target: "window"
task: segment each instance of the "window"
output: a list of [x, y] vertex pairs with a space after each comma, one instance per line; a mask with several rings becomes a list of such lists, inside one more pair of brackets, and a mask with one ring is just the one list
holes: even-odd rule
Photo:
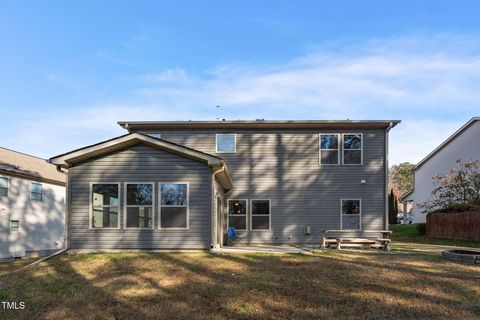
[[363, 160], [362, 153], [362, 140], [363, 134], [343, 134], [343, 164], [349, 165], [352, 164], [362, 164]]
[[320, 134], [320, 165], [340, 165], [339, 158], [339, 140], [340, 134]]
[[18, 232], [19, 230], [19, 220], [10, 220], [10, 231], [13, 232]]
[[42, 201], [43, 199], [43, 185], [39, 183], [31, 183], [31, 199], [33, 200]]
[[91, 228], [119, 228], [119, 183], [113, 183], [109, 184], [91, 184], [91, 197], [92, 213]]
[[125, 217], [124, 223], [126, 228], [153, 228], [153, 207], [154, 183], [127, 183], [125, 190], [126, 194]]
[[251, 230], [270, 230], [270, 200], [251, 200]]
[[361, 230], [361, 200], [357, 199], [347, 199], [349, 200], [341, 199], [341, 229], [350, 230]]
[[243, 231], [247, 231], [247, 200], [228, 200], [228, 227], [232, 227], [236, 230]]
[[160, 228], [181, 229], [188, 229], [188, 185], [180, 183], [170, 184], [161, 184], [160, 187]]
[[149, 136], [159, 139], [161, 139], [161, 133], [148, 133]]
[[8, 192], [9, 182], [8, 178], [2, 177], [0, 177], [0, 197], [6, 197], [8, 196]]
[[216, 137], [216, 152], [219, 153], [235, 153], [236, 151], [236, 134], [217, 134]]

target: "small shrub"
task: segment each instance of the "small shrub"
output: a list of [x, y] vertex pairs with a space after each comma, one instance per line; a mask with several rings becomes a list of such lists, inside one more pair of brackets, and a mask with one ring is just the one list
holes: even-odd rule
[[449, 173], [445, 175], [437, 175], [433, 177], [434, 188], [432, 192], [432, 200], [417, 205], [424, 213], [441, 212], [458, 212], [474, 210], [480, 206], [480, 169], [478, 165], [479, 160], [462, 163], [460, 159], [456, 161], [456, 167], [451, 169]]
[[416, 225], [417, 231], [419, 236], [425, 236], [426, 234], [426, 223], [420, 223]]

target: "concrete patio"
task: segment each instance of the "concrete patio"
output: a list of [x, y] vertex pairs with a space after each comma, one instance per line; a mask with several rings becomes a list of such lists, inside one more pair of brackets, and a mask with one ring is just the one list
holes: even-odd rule
[[228, 246], [216, 249], [212, 249], [211, 252], [216, 253], [260, 253], [281, 254], [310, 254], [311, 252], [302, 248], [297, 247], [290, 245], [245, 245], [243, 246]]

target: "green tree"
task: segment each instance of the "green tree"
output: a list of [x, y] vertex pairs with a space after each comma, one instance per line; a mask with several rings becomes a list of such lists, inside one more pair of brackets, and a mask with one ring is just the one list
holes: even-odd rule
[[412, 189], [413, 179], [412, 171], [415, 166], [414, 164], [408, 162], [404, 162], [397, 165], [394, 165], [390, 168], [389, 175], [390, 188], [393, 189], [396, 196], [399, 197], [404, 193]]
[[388, 197], [388, 208], [389, 224], [397, 224], [397, 214], [395, 211], [395, 207], [396, 207], [395, 203], [396, 201], [393, 189], [391, 189], [391, 190]]
[[398, 199], [396, 195], [394, 195], [394, 211], [396, 216], [397, 216], [399, 211], [398, 206]]

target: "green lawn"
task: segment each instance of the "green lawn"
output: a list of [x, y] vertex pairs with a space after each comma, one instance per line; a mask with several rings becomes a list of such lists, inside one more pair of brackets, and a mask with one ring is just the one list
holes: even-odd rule
[[420, 251], [394, 245], [391, 253], [366, 250], [337, 251], [329, 250], [311, 255], [226, 254], [218, 255], [207, 253], [132, 253], [116, 254], [62, 255], [18, 273], [0, 276], [0, 301], [25, 301], [26, 310], [14, 311], [0, 310], [0, 319], [233, 319], [475, 319], [480, 313], [480, 266], [465, 265], [443, 260], [437, 251]]
[[430, 239], [423, 236], [419, 236], [417, 231], [416, 224], [400, 224], [396, 225], [390, 225], [390, 229], [392, 232], [391, 238], [395, 241], [420, 243], [429, 244], [445, 245], [450, 246], [456, 246], [471, 247], [480, 248], [480, 242], [476, 241], [457, 240], [441, 239]]

